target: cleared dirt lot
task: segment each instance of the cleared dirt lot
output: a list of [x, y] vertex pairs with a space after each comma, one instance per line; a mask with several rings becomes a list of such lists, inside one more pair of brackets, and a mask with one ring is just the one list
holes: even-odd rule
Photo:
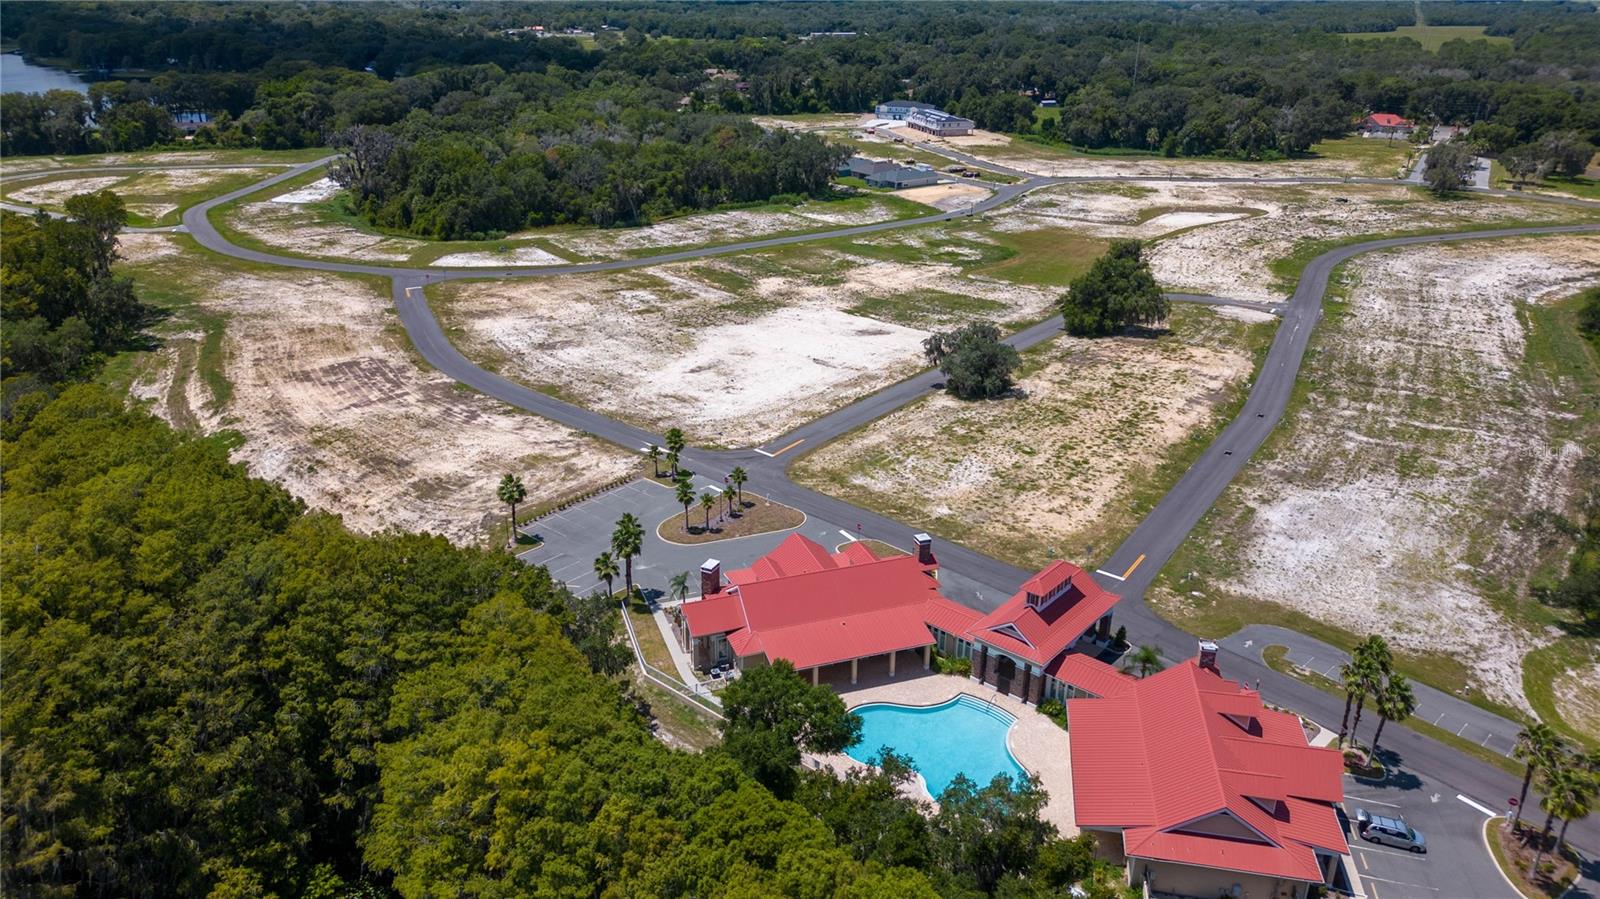
[[1170, 288], [1269, 302], [1283, 299], [1293, 287], [1285, 262], [1314, 249], [1360, 236], [1422, 230], [1478, 227], [1498, 222], [1557, 222], [1595, 220], [1596, 212], [1543, 203], [1491, 198], [1434, 199], [1421, 190], [1397, 186], [1325, 185], [1262, 185], [1215, 183], [1126, 182], [1063, 185], [1031, 193], [1007, 210], [989, 214], [1000, 231], [1054, 226], [1106, 238], [1129, 237], [1157, 241], [1150, 250], [1152, 268], [1161, 284]]
[[805, 457], [793, 469], [797, 479], [826, 492], [875, 509], [1029, 568], [1060, 555], [1090, 564], [1137, 523], [1140, 500], [1157, 496], [1182, 466], [1160, 467], [1179, 456], [1195, 436], [1218, 424], [1254, 368], [1254, 352], [1270, 337], [1272, 317], [1249, 311], [1226, 315], [1212, 309], [1178, 306], [1167, 331], [1155, 337], [1122, 337], [1092, 341], [1063, 336], [1026, 353], [1018, 398], [970, 403], [942, 394], [930, 396]]
[[520, 472], [532, 505], [595, 487], [632, 470], [638, 463], [632, 455], [456, 386], [415, 360], [392, 312], [385, 286], [374, 281], [245, 267], [203, 253], [183, 238], [139, 234], [124, 250], [143, 293], [173, 312], [162, 329], [163, 347], [138, 358], [125, 375], [132, 394], [178, 426], [238, 432], [243, 439], [233, 455], [258, 476], [278, 482], [311, 505], [340, 513], [351, 527], [366, 531], [389, 528], [440, 533], [459, 543], [479, 542], [505, 512], [493, 492], [501, 473]]
[[457, 345], [469, 356], [507, 375], [600, 411], [653, 428], [683, 427], [695, 441], [723, 446], [754, 446], [921, 368], [921, 343], [930, 330], [980, 318], [1003, 322], [1044, 318], [1056, 296], [1048, 289], [965, 272], [983, 259], [982, 235], [942, 230], [933, 233], [874, 235], [870, 239], [661, 266], [644, 271], [557, 277], [520, 282], [460, 282], [430, 288], [429, 296]]
[[1309, 351], [1301, 380], [1309, 389], [1279, 431], [1176, 556], [1151, 596], [1167, 613], [1192, 625], [1224, 627], [1263, 602], [1356, 635], [1381, 632], [1401, 651], [1448, 661], [1435, 667], [1443, 681], [1459, 676], [1492, 701], [1527, 710], [1521, 662], [1526, 653], [1559, 637], [1549, 613], [1528, 597], [1529, 579], [1557, 564], [1570, 544], [1551, 530], [1550, 515], [1572, 516], [1582, 480], [1580, 462], [1597, 447], [1592, 381], [1575, 381], [1548, 347], [1554, 338], [1542, 313], [1549, 304], [1600, 280], [1600, 237], [1556, 237], [1410, 249], [1362, 257], [1341, 271], [1343, 301], [1332, 302]]

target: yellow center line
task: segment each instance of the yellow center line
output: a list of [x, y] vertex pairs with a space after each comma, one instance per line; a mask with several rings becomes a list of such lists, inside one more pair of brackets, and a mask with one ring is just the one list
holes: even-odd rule
[[1145, 554], [1141, 553], [1127, 570], [1123, 573], [1122, 578], [1125, 580], [1146, 558]]
[[805, 438], [801, 438], [782, 448], [772, 452], [771, 456], [776, 457], [804, 442]]

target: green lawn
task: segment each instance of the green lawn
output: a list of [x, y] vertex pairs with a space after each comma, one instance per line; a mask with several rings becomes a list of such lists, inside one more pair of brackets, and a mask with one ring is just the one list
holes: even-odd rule
[[1405, 166], [1414, 148], [1409, 141], [1397, 140], [1371, 139], [1354, 136], [1319, 142], [1309, 149], [1313, 157], [1355, 161], [1359, 163], [1361, 174], [1372, 177], [1392, 177]]
[[1424, 50], [1437, 53], [1444, 43], [1453, 40], [1483, 40], [1491, 43], [1511, 45], [1510, 37], [1484, 35], [1485, 25], [1409, 25], [1397, 27], [1393, 32], [1375, 32], [1343, 33], [1343, 37], [1354, 40], [1409, 38], [1418, 42]]

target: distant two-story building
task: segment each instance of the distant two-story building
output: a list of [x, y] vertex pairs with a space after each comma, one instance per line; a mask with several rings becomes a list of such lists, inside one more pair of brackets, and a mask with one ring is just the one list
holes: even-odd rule
[[1396, 139], [1408, 139], [1416, 128], [1414, 123], [1398, 115], [1390, 113], [1372, 113], [1365, 117], [1361, 124], [1361, 132], [1364, 137], [1372, 137]]
[[879, 104], [874, 108], [877, 118], [895, 121], [903, 121], [912, 128], [936, 136], [955, 136], [968, 134], [976, 127], [973, 120], [951, 114], [929, 104], [908, 100], [891, 100]]
[[864, 179], [869, 187], [895, 189], [923, 186], [938, 182], [940, 175], [930, 167], [923, 165], [908, 166], [889, 160], [877, 160], [854, 155], [841, 164], [837, 172], [840, 177], [858, 177]]

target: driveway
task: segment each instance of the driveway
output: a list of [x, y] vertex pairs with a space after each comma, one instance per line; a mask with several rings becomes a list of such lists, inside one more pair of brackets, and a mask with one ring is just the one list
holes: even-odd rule
[[[1482, 838], [1483, 826], [1489, 815], [1466, 800], [1499, 813], [1505, 810], [1505, 797], [1459, 797], [1457, 792], [1406, 768], [1402, 762], [1386, 781], [1380, 784], [1345, 776], [1345, 806], [1348, 811], [1347, 837], [1368, 897], [1386, 899], [1515, 899], [1516, 893], [1499, 872]], [[1364, 842], [1352, 831], [1358, 808], [1364, 808], [1371, 814], [1402, 818], [1426, 838], [1429, 852], [1421, 855]]]

